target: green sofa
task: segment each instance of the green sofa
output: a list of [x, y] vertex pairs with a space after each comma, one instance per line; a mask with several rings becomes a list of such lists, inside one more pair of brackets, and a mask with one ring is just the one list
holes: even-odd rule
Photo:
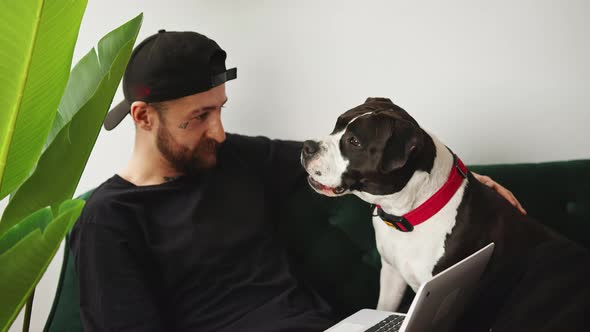
[[[293, 269], [301, 281], [313, 286], [333, 307], [339, 316], [343, 317], [365, 307], [375, 307], [378, 299], [380, 260], [375, 245], [370, 206], [354, 196], [330, 198], [315, 194], [305, 183], [294, 192], [284, 211], [278, 232], [285, 239]], [[474, 165], [469, 167], [472, 171], [490, 176], [513, 192], [530, 214], [551, 228], [590, 249], [590, 159], [557, 162], [487, 165]], [[67, 242], [59, 284], [53, 305], [44, 331], [81, 331], [78, 303], [78, 291], [72, 256]], [[411, 300], [412, 293], [407, 291], [406, 302]], [[87, 198], [88, 192], [81, 197]]]

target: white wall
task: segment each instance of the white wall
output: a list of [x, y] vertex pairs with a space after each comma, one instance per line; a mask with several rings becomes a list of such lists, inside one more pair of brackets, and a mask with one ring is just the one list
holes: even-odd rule
[[[590, 45], [588, 35], [590, 28], [590, 2], [585, 0], [410, 1], [279, 1], [246, 0], [242, 1], [148, 0], [90, 0], [82, 24], [74, 59], [78, 60], [106, 33], [143, 11], [144, 21], [138, 41], [162, 28], [169, 30], [195, 30], [215, 39], [228, 53], [227, 66], [238, 66], [238, 79], [227, 84], [229, 100], [224, 116], [226, 131], [302, 140], [326, 134], [331, 130], [338, 114], [363, 102], [367, 96], [387, 96], [415, 117], [422, 126], [435, 134], [458, 153], [466, 163], [530, 162], [590, 158]], [[132, 151], [133, 127], [129, 118], [113, 132], [101, 132], [76, 194], [96, 186], [125, 165]], [[35, 299], [33, 331], [40, 331], [51, 305], [61, 259], [61, 251], [41, 283]], [[123, 99], [120, 89], [114, 100]], [[10, 331], [17, 331], [19, 322]]]

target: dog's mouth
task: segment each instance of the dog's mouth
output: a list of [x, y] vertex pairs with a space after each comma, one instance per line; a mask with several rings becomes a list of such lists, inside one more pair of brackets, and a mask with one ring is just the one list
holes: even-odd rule
[[346, 190], [346, 188], [342, 186], [334, 187], [332, 187], [326, 186], [315, 180], [310, 176], [308, 176], [308, 183], [317, 191], [323, 194], [331, 196], [334, 195], [339, 195], [343, 194]]

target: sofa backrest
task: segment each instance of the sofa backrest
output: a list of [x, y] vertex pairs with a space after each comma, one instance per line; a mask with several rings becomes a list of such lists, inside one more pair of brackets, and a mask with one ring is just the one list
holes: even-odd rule
[[573, 160], [567, 161], [536, 163], [527, 163], [507, 165], [483, 165], [470, 167], [473, 171], [488, 175], [501, 184], [512, 191], [521, 202], [530, 215], [554, 230], [590, 249], [590, 160]]

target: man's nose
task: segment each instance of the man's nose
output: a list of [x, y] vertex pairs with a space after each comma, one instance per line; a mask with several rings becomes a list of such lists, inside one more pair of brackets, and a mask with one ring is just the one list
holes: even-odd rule
[[304, 142], [303, 147], [303, 152], [304, 156], [308, 157], [313, 155], [319, 151], [320, 146], [318, 142], [310, 140], [308, 140]]
[[214, 140], [218, 143], [220, 143], [224, 142], [226, 138], [226, 134], [220, 117], [217, 117], [217, 119], [215, 119], [213, 124], [209, 127], [207, 134], [208, 137]]

